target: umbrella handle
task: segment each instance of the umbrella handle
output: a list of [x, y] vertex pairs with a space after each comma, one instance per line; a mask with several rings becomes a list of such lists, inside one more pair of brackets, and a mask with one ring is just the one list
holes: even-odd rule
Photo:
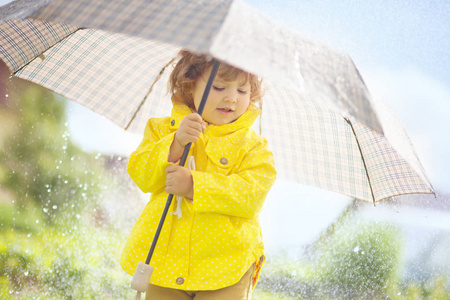
[[[169, 194], [161, 217], [150, 248], [145, 264], [149, 264], [153, 254], [155, 248], [164, 223], [166, 217], [174, 196], [173, 194]], [[203, 94], [197, 113], [201, 116], [202, 114], [214, 80], [216, 76], [218, 69], [220, 65], [220, 61], [214, 60], [214, 63]], [[186, 162], [192, 143], [188, 143], [185, 147], [184, 151], [181, 158], [179, 165], [184, 166]]]

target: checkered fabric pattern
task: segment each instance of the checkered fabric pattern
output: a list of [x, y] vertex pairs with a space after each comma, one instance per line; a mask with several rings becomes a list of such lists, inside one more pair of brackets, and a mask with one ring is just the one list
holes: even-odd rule
[[47, 22], [25, 19], [18, 19], [13, 22], [8, 21], [0, 25], [0, 35], [1, 39], [0, 48], [0, 54], [2, 59], [13, 73], [15, 72], [43, 53], [43, 52], [68, 36], [72, 33], [77, 30], [77, 27], [63, 24], [51, 24]]
[[292, 89], [304, 90], [314, 96], [315, 101], [334, 108], [349, 119], [357, 120], [381, 133], [382, 129], [372, 109], [369, 94], [353, 63], [349, 57], [303, 36], [296, 32], [266, 17], [240, 0], [80, 0], [17, 0], [4, 9], [0, 9], [0, 20], [20, 16], [26, 16], [55, 23], [72, 24], [82, 28], [91, 28], [138, 37], [148, 40], [154, 40], [184, 48], [199, 53], [209, 54], [230, 64]]
[[[395, 127], [385, 126], [389, 133], [396, 133], [395, 139], [403, 139], [402, 148], [395, 148], [386, 136], [370, 129], [358, 122], [351, 122], [351, 125], [339, 114], [329, 109], [324, 108], [308, 97], [299, 93], [272, 85], [266, 81], [266, 93], [264, 97], [263, 112], [261, 116], [261, 130], [274, 154], [279, 177], [305, 184], [340, 193], [365, 201], [374, 202], [397, 195], [416, 193], [434, 193], [432, 188], [410, 142], [401, 125], [397, 122]], [[392, 115], [388, 115], [389, 120], [398, 120]]]
[[[261, 119], [262, 134], [268, 139], [275, 156], [279, 177], [337, 192], [370, 202], [401, 194], [416, 193], [433, 193], [431, 186], [415, 153], [406, 135], [398, 136], [402, 129], [401, 125], [391, 121], [396, 117], [383, 115], [384, 109], [378, 109], [385, 134], [351, 118], [349, 123], [343, 117], [347, 108], [362, 112], [362, 121], [367, 114], [374, 115], [373, 111], [360, 103], [373, 103], [356, 69], [350, 59], [310, 40], [305, 40], [301, 47], [295, 47], [305, 89], [291, 89], [265, 77], [266, 91]], [[87, 29], [50, 22], [30, 19], [6, 21], [0, 24], [0, 57], [16, 76], [35, 82], [84, 105], [130, 131], [142, 133], [148, 117], [169, 115], [171, 106], [170, 97], [167, 93], [167, 80], [177, 53], [181, 40], [171, 43], [142, 37], [140, 33], [151, 29], [130, 23], [132, 16], [152, 23], [143, 6], [133, 8], [120, 1], [110, 1], [119, 7], [112, 11], [105, 1], [92, 1], [92, 15], [98, 14], [94, 26], [107, 27], [109, 19], [122, 18], [118, 22], [137, 36], [133, 36], [94, 29]], [[69, 20], [70, 15], [75, 18], [70, 24], [78, 23], [78, 18], [89, 20], [87, 8], [77, 4], [85, 1], [68, 1], [75, 6], [62, 10], [52, 6], [45, 8], [42, 13], [50, 19], [62, 15]], [[180, 27], [189, 27], [192, 16], [175, 22], [174, 36]], [[222, 1], [192, 1], [207, 7], [210, 2], [223, 9]], [[161, 5], [159, 1], [142, 1], [142, 5]], [[261, 59], [260, 64], [271, 66], [270, 57]], [[225, 53], [217, 45], [211, 48], [216, 53]], [[152, 9], [167, 14], [166, 9], [159, 6]], [[194, 31], [184, 33], [191, 42]], [[182, 11], [191, 5], [185, 3], [177, 8]], [[115, 13], [118, 8], [125, 11], [123, 17]], [[194, 42], [197, 50], [201, 48], [202, 42]], [[236, 14], [237, 2], [229, 14]], [[164, 22], [163, 17], [158, 15], [160, 27]], [[205, 12], [205, 16], [212, 13], [209, 7]], [[334, 98], [337, 102], [336, 106], [330, 105]], [[241, 67], [247, 70], [253, 67], [247, 65]], [[175, 14], [177, 10], [172, 7], [171, 12]], [[227, 41], [219, 35], [219, 41]], [[278, 26], [274, 32], [280, 32]], [[201, 17], [204, 22], [208, 17]]]

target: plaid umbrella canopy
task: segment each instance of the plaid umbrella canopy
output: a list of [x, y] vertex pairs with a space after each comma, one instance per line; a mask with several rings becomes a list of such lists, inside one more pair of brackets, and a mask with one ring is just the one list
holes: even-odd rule
[[433, 193], [432, 187], [402, 126], [384, 104], [371, 98], [358, 71], [348, 56], [305, 37], [272, 21], [240, 1], [211, 0], [207, 1], [84, 0], [77, 1], [61, 0], [18, 0], [0, 8], [0, 57], [7, 65], [13, 75], [42, 85], [103, 115], [127, 130], [142, 133], [148, 117], [169, 115], [171, 102], [166, 90], [167, 79], [180, 48], [206, 54], [264, 78], [266, 90], [260, 128], [274, 153], [279, 177], [337, 192], [366, 201], [374, 202], [397, 195], [415, 193]]

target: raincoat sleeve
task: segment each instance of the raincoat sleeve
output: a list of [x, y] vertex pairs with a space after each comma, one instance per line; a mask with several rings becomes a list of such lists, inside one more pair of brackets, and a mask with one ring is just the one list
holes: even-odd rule
[[128, 173], [137, 186], [144, 192], [157, 193], [164, 190], [166, 177], [165, 168], [169, 165], [168, 161], [169, 149], [174, 137], [175, 132], [171, 132], [167, 129], [170, 119], [168, 118], [153, 118], [147, 123], [142, 142], [134, 152], [130, 156], [127, 168]]
[[253, 218], [260, 213], [266, 196], [268, 193], [276, 178], [273, 155], [268, 149], [267, 142], [264, 140], [245, 154], [238, 171], [230, 175], [208, 173], [196, 171], [191, 171], [194, 183], [194, 191], [193, 208], [195, 212], [206, 213], [219, 213], [244, 218]]

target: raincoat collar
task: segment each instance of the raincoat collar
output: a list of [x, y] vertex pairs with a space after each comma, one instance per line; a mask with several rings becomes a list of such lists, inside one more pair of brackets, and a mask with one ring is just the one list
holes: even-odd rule
[[[250, 128], [253, 124], [258, 116], [260, 115], [261, 111], [260, 109], [253, 105], [251, 105], [247, 111], [240, 117], [236, 121], [224, 125], [220, 125], [208, 124], [206, 131], [211, 134], [216, 135], [221, 135], [228, 134], [234, 132], [243, 128]], [[180, 123], [184, 117], [194, 112], [186, 105], [180, 102], [175, 95], [171, 97], [173, 105], [171, 116], [171, 124], [173, 128], [177, 129]]]

